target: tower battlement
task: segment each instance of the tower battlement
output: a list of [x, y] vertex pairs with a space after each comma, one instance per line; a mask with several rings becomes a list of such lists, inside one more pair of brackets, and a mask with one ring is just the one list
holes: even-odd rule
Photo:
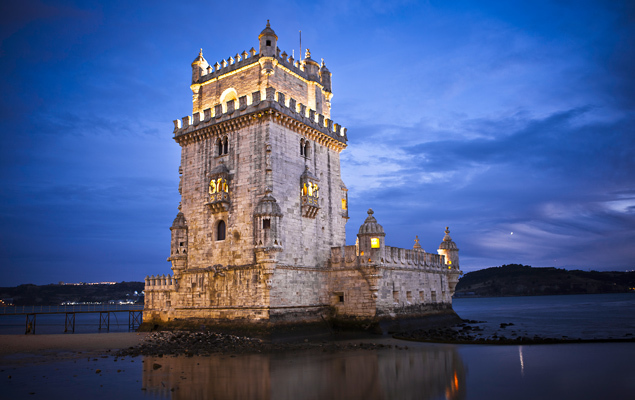
[[275, 33], [268, 24], [259, 36], [260, 43], [258, 52], [252, 47], [249, 52], [244, 51], [212, 65], [205, 60], [202, 49], [192, 63], [192, 78], [190, 87], [193, 93], [193, 113], [215, 108], [219, 104], [224, 106], [230, 100], [238, 101], [241, 97], [250, 95], [255, 92], [265, 93], [266, 88], [273, 87], [319, 114], [323, 115], [326, 119], [330, 118], [331, 99], [333, 97], [330, 72], [322, 60], [321, 65], [312, 59], [308, 48], [305, 58], [299, 62], [285, 52], [280, 53]]
[[[239, 97], [237, 106], [235, 100], [230, 100], [223, 104], [218, 104], [213, 108], [208, 108], [200, 112], [196, 112], [179, 120], [174, 120], [174, 139], [178, 142], [192, 140], [193, 136], [203, 137], [212, 133], [215, 129], [219, 130], [223, 123], [230, 120], [247, 122], [251, 119], [265, 117], [269, 115], [279, 119], [287, 117], [293, 119], [289, 123], [293, 128], [308, 136], [312, 140], [322, 142], [342, 151], [346, 146], [347, 138], [346, 133], [347, 129], [320, 114], [301, 103], [297, 103], [295, 99], [275, 90], [275, 88], [267, 87], [264, 92], [265, 96], [259, 91]], [[197, 132], [196, 136], [191, 134]]]

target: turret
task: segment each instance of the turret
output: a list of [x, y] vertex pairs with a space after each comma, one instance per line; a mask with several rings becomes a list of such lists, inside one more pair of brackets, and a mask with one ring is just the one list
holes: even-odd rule
[[209, 65], [204, 58], [202, 52], [202, 48], [198, 55], [192, 63], [192, 83], [198, 82], [201, 76], [205, 75]]
[[305, 59], [303, 61], [305, 71], [307, 75], [308, 79], [315, 81], [320, 81], [319, 72], [320, 67], [318, 63], [311, 58], [310, 50], [306, 49]]
[[185, 217], [183, 213], [179, 211], [170, 228], [171, 232], [171, 253], [168, 259], [172, 264], [172, 269], [174, 272], [175, 278], [178, 278], [178, 274], [187, 267], [188, 234], [188, 229]]
[[267, 24], [265, 28], [260, 34], [258, 38], [259, 38], [260, 44], [259, 52], [261, 56], [270, 57], [275, 57], [276, 55], [277, 43], [278, 37], [270, 26], [269, 20], [267, 20]]
[[364, 222], [360, 227], [357, 235], [359, 254], [363, 264], [369, 263], [378, 264], [385, 258], [384, 254], [385, 244], [385, 233], [382, 227], [373, 216], [374, 213], [372, 209], [367, 210], [368, 216]]
[[444, 238], [437, 251], [439, 255], [444, 255], [446, 259], [446, 264], [449, 269], [459, 269], [459, 256], [458, 254], [459, 250], [456, 245], [453, 241], [449, 234], [449, 227], [446, 227], [445, 234]]
[[325, 91], [332, 92], [331, 83], [331, 74], [327, 67], [326, 66], [323, 60], [322, 59], [322, 64], [319, 72], [320, 76], [321, 83], [324, 88]]

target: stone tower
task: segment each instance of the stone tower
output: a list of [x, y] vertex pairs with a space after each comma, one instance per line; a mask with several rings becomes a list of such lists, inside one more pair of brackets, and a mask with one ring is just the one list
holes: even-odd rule
[[[346, 188], [341, 179], [339, 154], [346, 146], [346, 130], [330, 119], [331, 75], [326, 67], [312, 60], [308, 49], [304, 60], [298, 62], [277, 47], [278, 37], [268, 23], [259, 36], [259, 50], [244, 51], [212, 65], [206, 61], [202, 49], [192, 63], [193, 116], [175, 121], [174, 140], [181, 146], [180, 185], [180, 210], [173, 224], [170, 261], [180, 296], [178, 301], [171, 300], [172, 307], [199, 310], [185, 313], [197, 317], [250, 318], [272, 319], [271, 312], [281, 314], [285, 310], [324, 304], [323, 274], [317, 273], [327, 267], [332, 247], [345, 245], [345, 227], [348, 217]], [[288, 289], [288, 281], [300, 282], [300, 286]]]
[[452, 314], [451, 299], [459, 275], [458, 250], [447, 232], [438, 254], [427, 253], [417, 244], [413, 250], [386, 246], [386, 234], [370, 210], [358, 233], [358, 245], [345, 246], [345, 226], [348, 220], [348, 196], [340, 171], [340, 152], [347, 147], [346, 129], [330, 120], [332, 92], [331, 74], [324, 63], [318, 64], [307, 49], [305, 58], [300, 62], [278, 48], [278, 37], [268, 23], [258, 36], [259, 50], [251, 49], [210, 65], [201, 51], [192, 63], [193, 115], [174, 121], [174, 139], [181, 147], [179, 211], [171, 227], [170, 261], [174, 275], [146, 277], [144, 322], [165, 322], [174, 319], [202, 319], [215, 322], [280, 323], [322, 322], [324, 318], [359, 321], [372, 322], [447, 313]]

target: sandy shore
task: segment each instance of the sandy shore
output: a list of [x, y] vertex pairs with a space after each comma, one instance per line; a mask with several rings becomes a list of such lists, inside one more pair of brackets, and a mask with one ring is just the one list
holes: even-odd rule
[[0, 363], [13, 363], [21, 360], [30, 361], [54, 358], [58, 359], [82, 356], [89, 354], [101, 354], [109, 350], [113, 351], [138, 345], [147, 334], [143, 333], [127, 333], [75, 334], [18, 335], [0, 335]]

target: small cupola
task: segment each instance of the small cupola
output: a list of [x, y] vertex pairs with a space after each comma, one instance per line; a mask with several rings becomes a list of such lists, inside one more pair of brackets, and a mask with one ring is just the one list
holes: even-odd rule
[[456, 244], [452, 239], [449, 234], [449, 227], [446, 227], [445, 231], [445, 235], [437, 251], [438, 254], [445, 256], [446, 265], [448, 266], [448, 269], [459, 269], [459, 256], [458, 254], [459, 250]]
[[201, 48], [198, 55], [191, 64], [192, 68], [192, 83], [198, 82], [201, 77], [207, 73], [207, 69], [209, 65], [203, 56], [202, 50]]
[[458, 250], [457, 245], [453, 241], [449, 234], [450, 233], [449, 228], [450, 227], [446, 227], [445, 231], [445, 235], [439, 247], [439, 249], [452, 250]]
[[360, 227], [358, 233], [358, 248], [360, 259], [363, 264], [372, 263], [379, 263], [384, 261], [384, 245], [385, 233], [383, 228], [377, 221], [373, 215], [374, 211], [370, 208], [367, 212], [368, 216], [364, 222]]
[[311, 57], [310, 49], [306, 48], [305, 59], [302, 61], [304, 65], [304, 69], [306, 73], [308, 78], [315, 81], [319, 81], [320, 77], [319, 76], [319, 71], [320, 65], [314, 60]]
[[260, 49], [259, 50], [260, 56], [273, 57], [276, 55], [277, 43], [278, 38], [274, 31], [270, 26], [269, 20], [267, 20], [267, 24], [265, 28], [259, 35]]
[[376, 222], [378, 221], [373, 217], [374, 212], [371, 208], [367, 212], [368, 216], [360, 227], [359, 230], [358, 235], [378, 235], [385, 236], [384, 230], [382, 226]]

